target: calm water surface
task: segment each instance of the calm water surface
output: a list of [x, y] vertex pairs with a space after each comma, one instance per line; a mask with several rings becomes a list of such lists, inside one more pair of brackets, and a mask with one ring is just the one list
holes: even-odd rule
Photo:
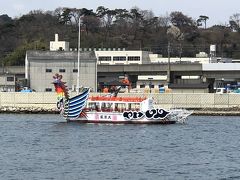
[[22, 115], [0, 114], [0, 178], [5, 180], [12, 179], [36, 180], [43, 179], [64, 179], [68, 180], [81, 179], [124, 179], [122, 180], [168, 179], [240, 179], [240, 117], [209, 117], [193, 116], [189, 118], [187, 124], [165, 125], [101, 125], [70, 123], [66, 123], [57, 115]]

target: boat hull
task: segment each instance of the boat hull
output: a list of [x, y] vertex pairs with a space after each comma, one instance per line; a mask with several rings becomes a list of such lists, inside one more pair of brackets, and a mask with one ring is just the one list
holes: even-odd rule
[[176, 122], [177, 121], [166, 120], [162, 120], [156, 121], [158, 120], [152, 121], [107, 121], [91, 120], [68, 120], [68, 122], [86, 123], [92, 124], [90, 123], [97, 124], [160, 124], [164, 125], [171, 124], [175, 124]]
[[70, 122], [89, 123], [93, 123], [104, 124], [102, 123], [109, 124], [175, 124], [176, 122], [175, 120], [171, 120], [167, 117], [163, 119], [145, 119], [147, 118], [133, 119], [129, 120], [124, 118], [122, 113], [114, 113], [108, 112], [110, 113], [96, 112], [94, 113], [90, 112], [86, 112], [85, 115], [85, 117], [80, 117], [76, 119], [71, 119], [67, 120]]

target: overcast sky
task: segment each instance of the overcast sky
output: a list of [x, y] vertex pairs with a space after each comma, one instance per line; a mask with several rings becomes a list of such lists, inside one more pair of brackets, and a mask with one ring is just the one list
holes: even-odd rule
[[224, 25], [228, 23], [229, 17], [235, 13], [240, 13], [240, 0], [117, 0], [119, 1], [113, 0], [0, 0], [0, 14], [7, 14], [12, 18], [20, 16], [27, 13], [32, 10], [38, 10], [40, 9], [45, 11], [50, 10], [52, 11], [59, 7], [83, 8], [92, 9], [95, 11], [97, 7], [102, 6], [111, 9], [120, 8], [124, 8], [128, 10], [133, 7], [137, 7], [143, 10], [152, 10], [156, 16], [164, 15], [173, 11], [180, 11], [184, 14], [193, 18], [193, 19], [197, 19], [200, 15], [204, 15], [209, 16], [208, 25], [220, 24]]

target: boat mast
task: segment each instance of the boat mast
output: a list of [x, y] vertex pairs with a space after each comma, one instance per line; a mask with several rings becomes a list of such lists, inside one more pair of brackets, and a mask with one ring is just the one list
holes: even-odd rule
[[81, 16], [80, 15], [79, 20], [79, 24], [78, 25], [79, 27], [78, 32], [79, 30], [78, 39], [78, 60], [77, 64], [78, 68], [77, 79], [77, 94], [79, 94], [80, 79], [80, 28], [81, 18], [80, 20]]

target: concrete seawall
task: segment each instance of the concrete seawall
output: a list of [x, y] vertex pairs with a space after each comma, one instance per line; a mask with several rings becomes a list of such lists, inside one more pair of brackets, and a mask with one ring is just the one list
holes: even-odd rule
[[[183, 108], [190, 109], [194, 110], [194, 115], [231, 115], [240, 116], [240, 94], [212, 94], [208, 93], [186, 94], [174, 94], [170, 93], [160, 94], [153, 94], [131, 93], [120, 93], [119, 96], [126, 97], [130, 96], [141, 97], [153, 97], [155, 103], [154, 104], [155, 107], [161, 107], [166, 109], [175, 108]], [[9, 92], [0, 92], [0, 112], [3, 113], [58, 113], [58, 110], [56, 108], [56, 102], [57, 100], [55, 92], [35, 92], [31, 93]], [[90, 96], [97, 95], [104, 95], [99, 93], [91, 93]], [[76, 93], [70, 93], [70, 96], [74, 96]]]

